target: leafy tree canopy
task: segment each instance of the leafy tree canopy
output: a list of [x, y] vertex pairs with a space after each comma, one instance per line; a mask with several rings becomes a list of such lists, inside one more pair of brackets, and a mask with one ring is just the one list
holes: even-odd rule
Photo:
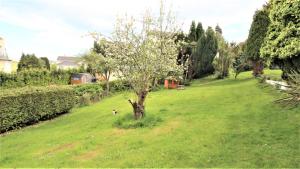
[[20, 71], [25, 69], [38, 68], [42, 68], [43, 66], [43, 65], [40, 59], [39, 59], [34, 55], [36, 54], [26, 54], [26, 55], [23, 53], [20, 60], [18, 64], [18, 68], [17, 71]]
[[278, 58], [283, 59], [288, 58], [299, 57], [300, 53], [300, 0], [271, 0], [270, 9], [270, 18], [271, 22], [266, 38], [266, 40], [261, 50], [262, 57], [273, 58]]

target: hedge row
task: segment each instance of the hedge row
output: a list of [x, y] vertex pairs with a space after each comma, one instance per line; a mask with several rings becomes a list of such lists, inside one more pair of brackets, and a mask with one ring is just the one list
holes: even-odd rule
[[60, 86], [51, 86], [47, 87], [30, 87], [18, 88], [13, 90], [9, 89], [1, 90], [0, 95], [0, 121], [1, 119], [0, 133], [16, 128], [24, 126], [35, 123], [41, 120], [44, 120], [52, 118], [60, 114], [68, 112], [76, 103], [76, 97], [74, 92], [72, 88], [68, 87]]
[[[106, 96], [105, 87], [107, 86], [103, 83], [97, 83], [95, 84], [86, 84], [71, 86], [47, 86], [36, 87], [30, 86], [12, 89], [0, 89], [0, 133], [6, 132], [6, 131], [36, 123], [39, 121], [44, 120], [50, 119], [64, 113], [68, 112], [72, 107], [76, 106], [82, 106], [89, 105], [90, 103], [99, 101]], [[130, 89], [130, 85], [126, 82], [122, 81], [111, 81], [110, 84], [111, 93], [118, 92]]]
[[73, 69], [75, 70], [55, 70], [51, 71], [44, 69], [32, 69], [28, 70], [24, 70], [16, 73], [11, 73], [11, 74], [0, 72], [0, 87], [5, 88], [11, 88], [29, 86], [45, 86], [53, 84], [62, 85], [66, 85], [70, 83], [71, 74], [74, 73], [79, 73], [79, 70]]

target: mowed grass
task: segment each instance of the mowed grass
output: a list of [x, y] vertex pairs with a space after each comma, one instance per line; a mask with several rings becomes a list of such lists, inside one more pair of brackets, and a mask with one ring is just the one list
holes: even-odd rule
[[146, 105], [147, 115], [159, 116], [163, 121], [153, 128], [119, 129], [112, 126], [118, 117], [112, 115], [112, 110], [117, 109], [122, 117], [131, 112], [131, 108], [127, 100], [133, 95], [126, 93], [118, 94], [92, 106], [74, 109], [71, 113], [46, 122], [10, 133], [0, 137], [0, 167], [261, 167], [276, 168], [285, 167], [300, 168], [300, 109], [285, 109], [273, 103], [281, 94], [269, 87], [261, 87], [256, 79], [252, 78], [250, 71], [240, 75], [237, 79], [215, 80], [210, 77], [196, 81], [184, 90], [163, 90], [151, 93], [148, 98]]

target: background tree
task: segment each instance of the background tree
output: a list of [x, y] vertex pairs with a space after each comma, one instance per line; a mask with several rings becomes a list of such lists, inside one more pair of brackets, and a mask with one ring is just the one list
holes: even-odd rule
[[194, 60], [199, 56], [196, 56], [195, 50], [197, 42], [200, 38], [202, 36], [206, 33], [205, 32], [202, 26], [202, 22], [198, 22], [196, 29], [195, 26], [195, 21], [192, 21], [189, 33], [185, 39], [186, 40], [181, 41], [180, 51], [179, 52], [177, 62], [178, 60], [178, 64], [183, 66], [184, 68], [184, 76], [185, 82], [187, 79], [190, 80], [193, 78], [195, 71], [196, 73], [194, 66], [196, 65], [192, 62], [192, 58], [193, 56]]
[[205, 32], [204, 30], [201, 22], [198, 22], [196, 30], [196, 41], [197, 41], [202, 37]]
[[113, 72], [114, 71], [116, 66], [114, 56], [108, 55], [107, 51], [109, 47], [109, 42], [104, 38], [100, 38], [100, 34], [99, 36], [92, 36], [95, 38], [94, 45], [90, 52], [83, 56], [82, 58], [84, 61], [88, 66], [88, 72], [92, 73], [95, 77], [99, 74], [102, 76], [105, 81], [106, 85], [106, 94], [109, 94], [110, 89], [109, 82]]
[[198, 41], [196, 45], [195, 53], [192, 54], [192, 58], [193, 70], [194, 71], [193, 76], [194, 78], [198, 78], [204, 76], [208, 74], [212, 74], [214, 72], [214, 68], [212, 64], [215, 56], [216, 56], [218, 48], [217, 39], [214, 30], [210, 27], [209, 26], [205, 33]]
[[165, 76], [172, 72], [179, 72], [183, 69], [177, 65], [176, 60], [178, 52], [178, 47], [175, 42], [176, 37], [174, 35], [178, 32], [178, 28], [176, 24], [175, 19], [171, 11], [166, 12], [162, 2], [158, 19], [154, 17], [147, 11], [140, 22], [133, 18], [129, 18], [127, 17], [118, 19], [115, 28], [112, 38], [111, 37], [113, 46], [110, 53], [117, 58], [118, 72], [122, 78], [127, 80], [131, 85], [136, 96], [136, 99], [128, 101], [132, 104], [135, 120], [145, 116], [145, 100], [152, 86], [152, 81], [156, 78]]
[[244, 53], [245, 48], [245, 44], [246, 43], [242, 42], [238, 44], [233, 43], [229, 46], [231, 46], [231, 50], [233, 55], [233, 60], [232, 67], [235, 74], [235, 79], [236, 79], [238, 75], [242, 72], [246, 70], [247, 64], [247, 60]]
[[222, 30], [220, 26], [218, 24], [215, 28], [216, 33], [218, 33], [222, 35]]
[[248, 38], [246, 44], [245, 53], [248, 59], [252, 62], [253, 66], [253, 75], [255, 76], [259, 76], [264, 73], [263, 72], [264, 66], [264, 62], [262, 58], [261, 60], [260, 53], [260, 49], [262, 45], [267, 34], [269, 23], [270, 25], [270, 20], [268, 14], [269, 14], [267, 6], [261, 10], [257, 10], [254, 15], [252, 24], [249, 33]]
[[198, 41], [197, 40], [197, 34], [196, 25], [195, 21], [192, 21], [192, 24], [191, 24], [189, 33], [188, 38], [190, 42]]
[[46, 57], [42, 57], [40, 58], [44, 63], [44, 65], [47, 70], [50, 70], [50, 63], [48, 58]]
[[232, 52], [231, 48], [232, 46], [227, 43], [220, 32], [216, 32], [216, 36], [218, 43], [218, 52], [215, 58], [214, 57], [213, 65], [215, 70], [215, 74], [217, 77], [217, 78], [221, 79], [225, 78], [229, 76], [229, 71], [232, 61]]
[[299, 31], [300, 25], [300, 0], [270, 0], [270, 18], [271, 22], [266, 38], [265, 42], [261, 50], [261, 53], [264, 58], [276, 60], [279, 65], [283, 71], [283, 78], [288, 79], [288, 74], [292, 74], [292, 72], [296, 72], [300, 73], [300, 29]]
[[25, 69], [29, 69], [38, 68], [38, 69], [42, 68], [42, 65], [40, 60], [33, 54], [26, 54], [26, 55], [23, 53], [20, 60], [18, 64], [18, 68], [17, 71], [21, 71]]

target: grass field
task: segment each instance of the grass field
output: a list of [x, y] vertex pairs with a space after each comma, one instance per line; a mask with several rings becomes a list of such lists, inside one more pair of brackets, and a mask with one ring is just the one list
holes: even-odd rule
[[[245, 72], [236, 79], [216, 80], [209, 78], [194, 81], [192, 85], [181, 91], [175, 90], [163, 90], [151, 93], [146, 104], [147, 114], [160, 117], [163, 121], [153, 128], [121, 129], [112, 126], [118, 117], [112, 115], [111, 110], [118, 109], [121, 117], [131, 112], [131, 108], [127, 100], [132, 96], [128, 93], [118, 94], [91, 106], [74, 109], [71, 113], [43, 123], [12, 132], [0, 138], [0, 167], [259, 167], [278, 168], [285, 167], [300, 168], [300, 109], [285, 109], [273, 103], [280, 95], [280, 93], [268, 87], [263, 87], [259, 85], [257, 80], [251, 77], [250, 72]], [[266, 74], [281, 75], [275, 71], [267, 71]]]

